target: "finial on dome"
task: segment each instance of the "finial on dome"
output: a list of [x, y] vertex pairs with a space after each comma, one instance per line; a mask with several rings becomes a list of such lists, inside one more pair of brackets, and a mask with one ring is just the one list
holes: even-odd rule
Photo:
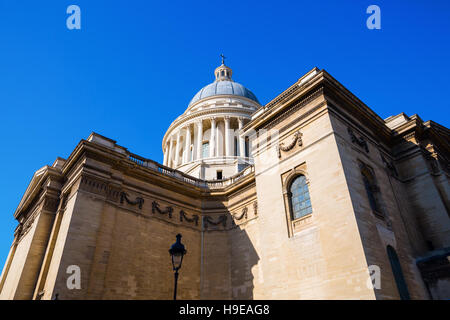
[[224, 61], [226, 57], [222, 54], [221, 55], [222, 61], [222, 65], [215, 69], [215, 73], [216, 81], [232, 81], [231, 77], [232, 75], [232, 71], [230, 67], [225, 66]]

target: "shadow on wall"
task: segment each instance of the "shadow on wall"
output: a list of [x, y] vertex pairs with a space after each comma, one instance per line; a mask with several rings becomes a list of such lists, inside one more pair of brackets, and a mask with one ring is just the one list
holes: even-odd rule
[[[203, 261], [201, 275], [201, 299], [232, 299], [249, 300], [254, 299], [254, 282], [259, 280], [254, 277], [258, 276], [256, 267], [259, 261], [259, 257], [254, 246], [256, 237], [256, 231], [257, 210], [256, 206], [250, 206], [237, 209], [239, 211], [208, 217], [203, 217]], [[249, 233], [254, 234], [253, 240], [249, 237]], [[227, 209], [223, 207], [222, 210], [226, 211]]]
[[[256, 227], [257, 213], [256, 202], [242, 205], [231, 212], [220, 202], [215, 200], [208, 203], [210, 207], [201, 209], [203, 216], [196, 210], [182, 208], [162, 199], [145, 199], [137, 193], [124, 194], [118, 201], [101, 202], [90, 193], [80, 190], [70, 210], [64, 211], [64, 216], [69, 218], [60, 259], [55, 261], [56, 272], [49, 274], [53, 280], [48, 283], [48, 293], [42, 299], [53, 299], [57, 293], [60, 300], [82, 299], [129, 300], [143, 299], [164, 300], [173, 299], [174, 275], [168, 250], [175, 241], [175, 235], [180, 234], [187, 251], [179, 275], [177, 299], [253, 299], [256, 268], [259, 259], [254, 246], [254, 240], [258, 236]], [[72, 291], [67, 285], [74, 276], [65, 272], [72, 264], [80, 268], [80, 288]], [[194, 206], [198, 208], [203, 205], [198, 201]]]

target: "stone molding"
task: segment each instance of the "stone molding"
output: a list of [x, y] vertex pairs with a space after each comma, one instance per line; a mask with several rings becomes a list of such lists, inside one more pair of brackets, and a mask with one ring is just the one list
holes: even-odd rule
[[[285, 106], [283, 111], [281, 112], [270, 120], [264, 125], [260, 128], [267, 130], [272, 128], [287, 118], [292, 114], [312, 101], [321, 95], [323, 95], [324, 89], [322, 86], [315, 91], [309, 95], [298, 102], [290, 106]], [[259, 128], [254, 128], [257, 129]]]

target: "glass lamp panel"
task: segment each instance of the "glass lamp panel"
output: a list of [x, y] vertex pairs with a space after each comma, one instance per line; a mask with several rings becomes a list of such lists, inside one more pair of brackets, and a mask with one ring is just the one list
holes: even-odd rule
[[179, 268], [180, 266], [182, 261], [182, 257], [184, 257], [180, 254], [175, 254], [172, 256], [172, 260], [174, 268]]

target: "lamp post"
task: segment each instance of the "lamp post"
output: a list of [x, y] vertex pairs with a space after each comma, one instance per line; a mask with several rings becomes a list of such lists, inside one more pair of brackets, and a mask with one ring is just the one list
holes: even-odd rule
[[176, 241], [171, 247], [169, 251], [170, 254], [172, 259], [172, 263], [173, 269], [175, 272], [174, 277], [175, 275], [174, 294], [174, 300], [176, 300], [177, 291], [177, 287], [178, 277], [179, 273], [178, 272], [181, 267], [184, 255], [187, 253], [184, 246], [181, 242], [182, 235], [177, 233], [176, 237]]

